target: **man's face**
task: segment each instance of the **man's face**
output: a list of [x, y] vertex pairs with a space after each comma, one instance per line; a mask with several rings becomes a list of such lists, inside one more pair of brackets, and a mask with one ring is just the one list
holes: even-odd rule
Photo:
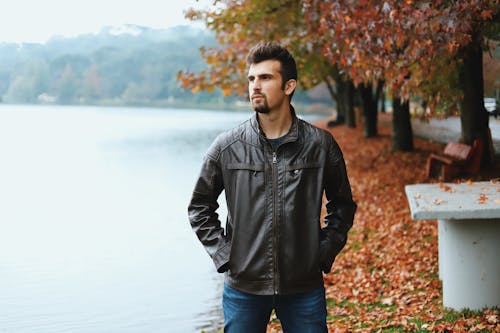
[[286, 100], [286, 96], [285, 92], [282, 88], [282, 78], [280, 73], [281, 63], [276, 60], [267, 60], [255, 64], [251, 64], [248, 73], [248, 83], [249, 95], [252, 106], [255, 111], [261, 113], [268, 113], [275, 109], [278, 109]]

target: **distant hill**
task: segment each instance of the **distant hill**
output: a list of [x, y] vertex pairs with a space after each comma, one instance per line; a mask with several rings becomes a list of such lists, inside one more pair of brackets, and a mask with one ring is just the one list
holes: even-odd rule
[[97, 34], [87, 34], [71, 38], [54, 37], [44, 44], [28, 43], [0, 43], [0, 97], [4, 102], [17, 103], [103, 104], [130, 104], [153, 105], [186, 101], [196, 103], [216, 101], [222, 98], [220, 93], [209, 94], [203, 93], [194, 95], [180, 88], [176, 79], [177, 72], [182, 69], [202, 70], [205, 65], [199, 54], [199, 46], [216, 46], [215, 38], [210, 31], [188, 26], [179, 26], [167, 29], [156, 29], [134, 25], [127, 25], [119, 27], [105, 27]]

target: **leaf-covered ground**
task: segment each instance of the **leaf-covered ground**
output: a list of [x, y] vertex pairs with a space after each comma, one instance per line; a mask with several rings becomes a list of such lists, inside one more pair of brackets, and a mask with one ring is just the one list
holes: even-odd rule
[[[482, 311], [453, 311], [442, 307], [441, 283], [438, 277], [438, 242], [436, 221], [412, 221], [404, 189], [406, 184], [437, 182], [425, 178], [425, 163], [429, 153], [442, 151], [444, 145], [415, 138], [415, 152], [391, 152], [390, 119], [383, 115], [379, 121], [379, 138], [364, 139], [361, 128], [351, 129], [341, 126], [330, 129], [343, 151], [355, 200], [359, 205], [346, 247], [336, 260], [332, 272], [325, 277], [327, 295], [329, 332], [500, 332], [499, 309], [486, 309]], [[494, 174], [488, 172], [472, 177], [472, 181], [491, 179]], [[280, 325], [275, 319], [267, 332], [280, 332]], [[324, 127], [325, 122], [320, 122], [317, 126]]]

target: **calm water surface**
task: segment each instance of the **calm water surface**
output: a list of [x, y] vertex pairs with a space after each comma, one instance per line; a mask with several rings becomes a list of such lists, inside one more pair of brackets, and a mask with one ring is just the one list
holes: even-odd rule
[[244, 121], [252, 113], [124, 108], [29, 106], [15, 106], [1, 105], [0, 110], [0, 332], [22, 333], [27, 332], [121, 332], [211, 332], [221, 325], [220, 299], [222, 279], [193, 233], [187, 219], [187, 205], [204, 153], [217, 134]]
[[0, 106], [0, 332], [197, 332], [220, 325], [220, 300], [221, 279], [189, 226], [186, 209], [203, 154], [217, 133], [239, 123], [248, 117], [248, 113], [120, 108], [4, 106]]

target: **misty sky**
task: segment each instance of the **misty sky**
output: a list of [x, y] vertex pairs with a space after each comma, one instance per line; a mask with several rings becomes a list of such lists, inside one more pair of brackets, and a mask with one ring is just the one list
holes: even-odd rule
[[119, 26], [125, 24], [134, 24], [157, 28], [161, 28], [184, 24], [190, 24], [190, 21], [184, 19], [184, 10], [190, 7], [203, 8], [210, 4], [210, 0], [148, 0], [5, 0], [0, 8], [0, 42], [44, 42], [53, 35], [74, 36], [79, 34], [97, 32], [104, 26]]

